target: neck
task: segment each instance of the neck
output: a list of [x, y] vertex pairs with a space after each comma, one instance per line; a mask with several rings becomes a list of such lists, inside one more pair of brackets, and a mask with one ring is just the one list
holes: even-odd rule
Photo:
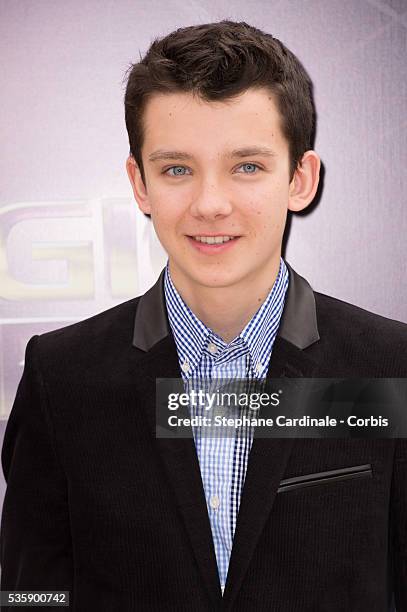
[[196, 316], [208, 327], [227, 343], [231, 342], [244, 328], [263, 303], [273, 286], [279, 270], [280, 260], [280, 253], [271, 264], [264, 269], [259, 277], [249, 279], [242, 279], [240, 283], [229, 286], [219, 287], [211, 287], [189, 282], [188, 278], [181, 274], [169, 264], [172, 281], [184, 301]]

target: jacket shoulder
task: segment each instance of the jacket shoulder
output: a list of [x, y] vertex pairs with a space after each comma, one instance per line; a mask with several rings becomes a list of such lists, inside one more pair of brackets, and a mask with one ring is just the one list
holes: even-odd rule
[[139, 296], [85, 319], [69, 325], [40, 335], [37, 339], [37, 346], [41, 359], [46, 367], [51, 367], [61, 361], [66, 366], [71, 363], [73, 367], [99, 361], [108, 355], [113, 355], [130, 346], [132, 341], [135, 316], [140, 297]]
[[332, 323], [334, 318], [335, 323], [340, 325], [341, 321], [343, 325], [351, 323], [357, 329], [364, 332], [373, 331], [380, 335], [381, 332], [392, 335], [396, 335], [407, 339], [407, 324], [403, 322], [385, 317], [339, 299], [318, 292], [314, 292], [318, 314], [322, 324]]
[[407, 376], [407, 324], [379, 315], [338, 299], [318, 292], [314, 292], [315, 297], [318, 326], [320, 334], [319, 350], [322, 350], [329, 361], [336, 361], [338, 371], [342, 371], [342, 366], [347, 371], [347, 375], [401, 377]]

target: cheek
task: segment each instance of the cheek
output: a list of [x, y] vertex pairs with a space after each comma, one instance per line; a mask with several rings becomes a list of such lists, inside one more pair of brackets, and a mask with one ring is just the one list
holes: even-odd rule
[[267, 199], [262, 202], [257, 201], [250, 204], [251, 209], [250, 216], [252, 220], [252, 230], [255, 237], [261, 244], [268, 243], [271, 245], [271, 241], [280, 240], [285, 228], [287, 213], [287, 203], [284, 197], [277, 198], [269, 193]]
[[289, 191], [289, 185], [284, 182], [279, 180], [272, 184], [265, 185], [258, 189], [253, 189], [246, 200], [242, 203], [248, 212], [264, 216], [273, 214], [277, 214], [288, 207]]
[[182, 190], [160, 189], [154, 189], [149, 196], [152, 214], [159, 224], [168, 224], [171, 228], [184, 216], [188, 206], [188, 199], [182, 192]]
[[150, 197], [151, 213], [153, 219], [157, 225], [164, 227], [167, 225], [172, 226], [176, 217], [176, 209], [173, 202], [171, 200], [164, 197]]
[[161, 202], [155, 201], [152, 205], [152, 213], [151, 213], [154, 229], [162, 245], [169, 248], [176, 243], [179, 247], [179, 237], [182, 232], [182, 227], [186, 226], [182, 222], [183, 217], [182, 213], [176, 205], [170, 201], [166, 200]]
[[247, 211], [253, 219], [256, 226], [260, 225], [279, 227], [285, 220], [288, 207], [288, 198], [284, 197], [281, 193], [275, 194], [268, 193], [263, 200], [250, 201]]

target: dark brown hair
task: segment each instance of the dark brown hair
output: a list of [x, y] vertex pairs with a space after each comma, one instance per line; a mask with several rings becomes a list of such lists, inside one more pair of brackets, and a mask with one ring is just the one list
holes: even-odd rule
[[274, 95], [281, 118], [281, 129], [289, 145], [291, 178], [306, 149], [311, 149], [315, 127], [315, 112], [312, 93], [312, 83], [307, 73], [295, 55], [273, 36], [243, 22], [225, 21], [181, 28], [153, 42], [144, 57], [128, 68], [125, 98], [125, 117], [130, 146], [130, 152], [138, 165], [145, 185], [145, 177], [141, 154], [144, 138], [143, 113], [149, 98], [155, 93], [190, 92], [206, 101], [229, 100], [250, 88], [266, 88]]

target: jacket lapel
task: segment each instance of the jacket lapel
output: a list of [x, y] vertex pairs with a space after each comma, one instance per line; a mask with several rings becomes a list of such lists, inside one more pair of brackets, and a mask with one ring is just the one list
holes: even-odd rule
[[[255, 434], [249, 458], [236, 528], [223, 602], [224, 609], [231, 609], [242, 583], [259, 538], [272, 509], [278, 486], [283, 477], [293, 444], [295, 439], [260, 439]], [[155, 443], [170, 482], [203, 579], [212, 603], [219, 605], [221, 601], [221, 594], [211, 530], [194, 440], [191, 436], [187, 439], [156, 439]], [[163, 270], [157, 282], [139, 301], [134, 328], [133, 345], [145, 353], [138, 359], [139, 376], [138, 382], [154, 438], [155, 434], [155, 378], [181, 378], [176, 348], [166, 314], [163, 284]], [[312, 377], [317, 370], [317, 364], [308, 357], [304, 349], [319, 340], [314, 295], [308, 283], [287, 264], [290, 277], [284, 309], [267, 376], [268, 378], [295, 377]]]
[[198, 458], [192, 433], [190, 438], [156, 438], [156, 378], [181, 378], [175, 342], [171, 333], [169, 333], [145, 353], [140, 356], [137, 361], [137, 383], [138, 393], [145, 410], [156, 449], [162, 461], [163, 469], [173, 491], [176, 503], [191, 544], [196, 561], [214, 609], [221, 603], [221, 593], [215, 553]]
[[[225, 610], [231, 610], [266, 522], [270, 515], [280, 482], [283, 478], [288, 460], [295, 440], [291, 438], [279, 439], [258, 438], [255, 431], [252, 447], [249, 456], [245, 481], [242, 493], [223, 601]], [[271, 364], [266, 378], [301, 377], [311, 377], [315, 370], [316, 364], [311, 360], [298, 348], [281, 337], [277, 337], [274, 345]]]

